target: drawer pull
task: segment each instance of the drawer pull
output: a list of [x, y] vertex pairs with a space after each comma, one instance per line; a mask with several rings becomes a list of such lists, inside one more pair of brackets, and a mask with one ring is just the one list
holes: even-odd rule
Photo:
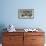
[[10, 37], [9, 40], [12, 40]]
[[9, 40], [13, 40], [13, 38], [9, 38]]
[[31, 40], [35, 40], [37, 39], [33, 39]]

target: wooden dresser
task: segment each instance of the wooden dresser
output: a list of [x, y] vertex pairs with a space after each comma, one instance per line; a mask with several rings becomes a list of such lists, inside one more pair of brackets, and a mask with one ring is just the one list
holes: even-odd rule
[[44, 33], [45, 34], [44, 32], [3, 32], [3, 40], [2, 45], [5, 46], [44, 46], [44, 40], [45, 42], [44, 38], [45, 39], [44, 35], [45, 37]]

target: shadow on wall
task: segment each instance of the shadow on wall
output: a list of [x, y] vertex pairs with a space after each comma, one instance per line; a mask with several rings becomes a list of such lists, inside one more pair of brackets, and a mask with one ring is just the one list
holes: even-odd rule
[[3, 24], [0, 24], [0, 43], [2, 43], [2, 36], [4, 35], [1, 33], [7, 31], [3, 29], [7, 27]]

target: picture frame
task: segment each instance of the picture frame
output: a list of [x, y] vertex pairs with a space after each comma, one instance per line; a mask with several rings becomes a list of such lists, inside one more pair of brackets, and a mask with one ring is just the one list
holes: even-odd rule
[[21, 19], [34, 19], [34, 9], [18, 9], [18, 18]]

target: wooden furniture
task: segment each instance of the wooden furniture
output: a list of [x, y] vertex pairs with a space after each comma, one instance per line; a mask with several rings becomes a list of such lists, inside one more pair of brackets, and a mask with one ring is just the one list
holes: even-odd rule
[[42, 32], [34, 32], [30, 33], [29, 31], [29, 33], [27, 32], [25, 33], [24, 34], [24, 46], [44, 46], [44, 33]]
[[3, 32], [3, 40], [2, 45], [5, 46], [44, 46], [44, 32]]

